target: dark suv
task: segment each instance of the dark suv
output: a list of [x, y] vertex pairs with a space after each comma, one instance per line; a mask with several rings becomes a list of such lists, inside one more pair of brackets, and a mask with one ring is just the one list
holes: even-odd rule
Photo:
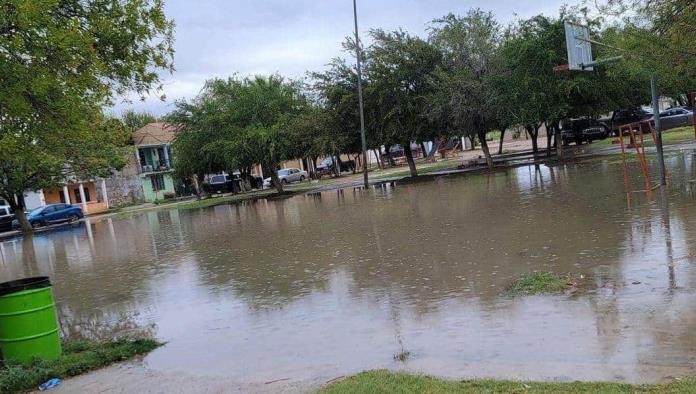
[[575, 142], [578, 146], [584, 142], [590, 143], [594, 140], [606, 139], [609, 135], [609, 127], [595, 119], [588, 117], [582, 117], [584, 118], [568, 119], [561, 122], [563, 146]]

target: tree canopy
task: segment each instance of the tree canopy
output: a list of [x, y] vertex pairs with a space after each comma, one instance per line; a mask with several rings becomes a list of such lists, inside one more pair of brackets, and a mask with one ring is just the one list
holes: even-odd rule
[[164, 16], [162, 0], [133, 0], [111, 1], [93, 0], [73, 1], [8, 0], [0, 4], [0, 78], [3, 82], [0, 99], [0, 195], [11, 204], [23, 227], [28, 229], [21, 204], [15, 203], [15, 196], [22, 196], [25, 191], [55, 186], [65, 181], [68, 176], [97, 176], [122, 165], [122, 160], [112, 160], [113, 144], [123, 144], [121, 126], [104, 118], [101, 108], [111, 103], [114, 96], [134, 92], [143, 96], [156, 91], [159, 82], [158, 69], [172, 70], [173, 23]]
[[279, 192], [284, 191], [276, 172], [281, 162], [303, 156], [297, 149], [305, 141], [299, 141], [290, 124], [307, 111], [307, 101], [296, 83], [289, 82], [276, 75], [266, 77], [215, 79], [207, 82], [201, 94], [190, 102], [178, 101], [176, 111], [169, 116], [169, 120], [178, 124], [178, 133], [174, 143], [175, 155], [175, 169], [183, 174], [195, 175], [202, 179], [205, 174], [223, 170], [230, 172], [238, 168], [244, 175], [250, 172], [253, 165], [260, 164], [265, 175], [270, 176]]

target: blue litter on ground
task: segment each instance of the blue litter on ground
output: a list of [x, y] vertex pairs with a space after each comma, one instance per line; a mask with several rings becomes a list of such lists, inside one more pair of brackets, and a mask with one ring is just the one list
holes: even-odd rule
[[61, 380], [57, 378], [53, 378], [44, 383], [39, 386], [39, 390], [41, 391], [45, 391], [55, 387], [61, 384]]

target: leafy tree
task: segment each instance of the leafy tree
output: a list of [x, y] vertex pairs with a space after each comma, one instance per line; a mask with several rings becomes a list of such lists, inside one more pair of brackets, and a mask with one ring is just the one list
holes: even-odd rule
[[[318, 105], [322, 106], [324, 116], [323, 125], [317, 124], [315, 137], [317, 158], [320, 155], [338, 156], [343, 152], [350, 152], [360, 145], [359, 132], [360, 128], [359, 121], [357, 87], [357, 75], [353, 67], [349, 66], [344, 59], [336, 58], [331, 61], [326, 71], [310, 73], [313, 82], [312, 90], [317, 97]], [[336, 173], [341, 172], [336, 168]], [[336, 162], [335, 167], [340, 163]]]
[[[316, 72], [309, 74], [313, 81], [312, 90], [317, 97], [318, 105], [322, 107], [327, 118], [323, 120], [325, 126], [315, 136], [319, 144], [317, 153], [340, 157], [340, 153], [354, 153], [362, 150], [358, 107], [357, 80], [357, 73], [354, 66], [349, 66], [344, 59], [337, 58], [332, 60], [327, 70], [320, 73]], [[363, 78], [363, 99], [365, 104], [366, 136], [368, 148], [380, 148], [383, 142], [383, 123], [378, 114], [379, 108], [369, 87], [370, 81]], [[353, 42], [347, 41], [343, 46], [353, 54]]]
[[433, 84], [438, 88], [432, 99], [431, 115], [460, 135], [472, 133], [478, 136], [489, 168], [493, 168], [493, 163], [486, 139], [486, 134], [500, 127], [505, 119], [496, 107], [499, 97], [495, 91], [494, 78], [499, 71], [496, 66], [496, 56], [502, 38], [499, 25], [490, 12], [485, 12], [478, 9], [472, 9], [464, 17], [451, 14], [433, 21], [430, 32], [430, 40], [444, 55], [443, 65], [434, 73]]
[[442, 132], [427, 114], [428, 100], [435, 90], [430, 77], [441, 62], [441, 53], [432, 45], [426, 41], [400, 30], [389, 32], [377, 29], [370, 32], [373, 42], [366, 51], [367, 63], [365, 69], [365, 74], [368, 81], [365, 91], [369, 97], [376, 113], [373, 120], [379, 124], [372, 130], [381, 130], [381, 142], [388, 147], [396, 143], [403, 145], [411, 176], [418, 176], [411, 148], [411, 143], [431, 139]]
[[162, 0], [132, 0], [110, 1], [95, 0], [73, 1], [8, 0], [0, 3], [0, 78], [3, 82], [0, 100], [0, 195], [10, 203], [24, 230], [30, 230], [23, 211], [22, 201], [16, 202], [14, 196], [21, 196], [24, 191], [56, 186], [65, 181], [66, 177], [79, 172], [82, 176], [97, 175], [120, 164], [116, 161], [100, 160], [96, 158], [111, 158], [111, 146], [98, 142], [102, 137], [106, 143], [118, 140], [119, 132], [109, 133], [99, 129], [103, 123], [101, 112], [103, 106], [109, 104], [114, 94], [124, 94], [132, 91], [145, 95], [157, 87], [159, 80], [156, 69], [172, 69], [173, 24], [164, 16]]
[[[595, 117], [613, 110], [637, 106], [649, 101], [649, 76], [642, 65], [634, 62], [622, 62], [597, 66], [593, 72], [554, 72], [552, 67], [568, 62], [565, 39], [564, 20], [571, 19], [590, 27], [596, 39], [615, 42], [623, 35], [620, 28], [602, 29], [601, 20], [590, 18], [583, 10], [563, 9], [559, 18], [551, 18], [539, 15], [512, 25], [507, 32], [498, 56], [501, 72], [494, 80], [498, 93], [507, 103], [512, 122], [524, 127], [532, 138], [534, 153], [538, 151], [537, 139], [539, 127], [546, 125], [548, 134], [547, 147], [551, 148], [551, 136], [555, 134], [557, 153], [560, 158], [563, 152], [560, 143], [560, 123], [562, 119], [586, 116]], [[593, 48], [595, 57], [600, 59], [615, 55], [609, 48]]]
[[696, 4], [691, 0], [608, 0], [599, 7], [600, 11], [621, 17], [621, 24], [616, 28], [621, 34], [615, 37], [622, 48], [627, 49], [632, 59], [638, 59], [644, 66], [658, 75], [661, 91], [665, 94], [676, 98], [694, 89], [696, 82], [696, 14]]
[[226, 80], [216, 79], [207, 82], [201, 94], [190, 102], [178, 102], [176, 111], [168, 116], [169, 120], [178, 123], [178, 133], [174, 144], [175, 154], [175, 168], [182, 173], [195, 174], [201, 178], [205, 174], [212, 171], [240, 169], [248, 172], [254, 164], [261, 164], [264, 173], [270, 176], [278, 192], [283, 193], [283, 185], [276, 174], [281, 162], [303, 156], [297, 149], [299, 145], [291, 128], [292, 121], [307, 111], [307, 103], [297, 84], [285, 81], [281, 76], [273, 75], [268, 77], [259, 76], [241, 79], [233, 77]]
[[139, 112], [131, 109], [124, 112], [121, 117], [121, 120], [127, 129], [133, 132], [151, 123], [157, 122], [159, 120], [152, 113], [144, 111]]

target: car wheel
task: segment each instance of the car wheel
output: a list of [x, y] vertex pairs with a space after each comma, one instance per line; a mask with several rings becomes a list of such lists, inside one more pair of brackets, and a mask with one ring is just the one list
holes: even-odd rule
[[286, 179], [282, 179], [281, 182], [282, 185], [287, 185], [287, 181]]
[[68, 221], [69, 223], [73, 223], [79, 220], [79, 219], [78, 215], [74, 214], [70, 214], [68, 217]]
[[36, 229], [42, 227], [43, 225], [44, 224], [38, 221], [36, 221], [31, 223], [32, 228]]
[[300, 182], [304, 182], [306, 178], [305, 177], [303, 174], [300, 178]]

